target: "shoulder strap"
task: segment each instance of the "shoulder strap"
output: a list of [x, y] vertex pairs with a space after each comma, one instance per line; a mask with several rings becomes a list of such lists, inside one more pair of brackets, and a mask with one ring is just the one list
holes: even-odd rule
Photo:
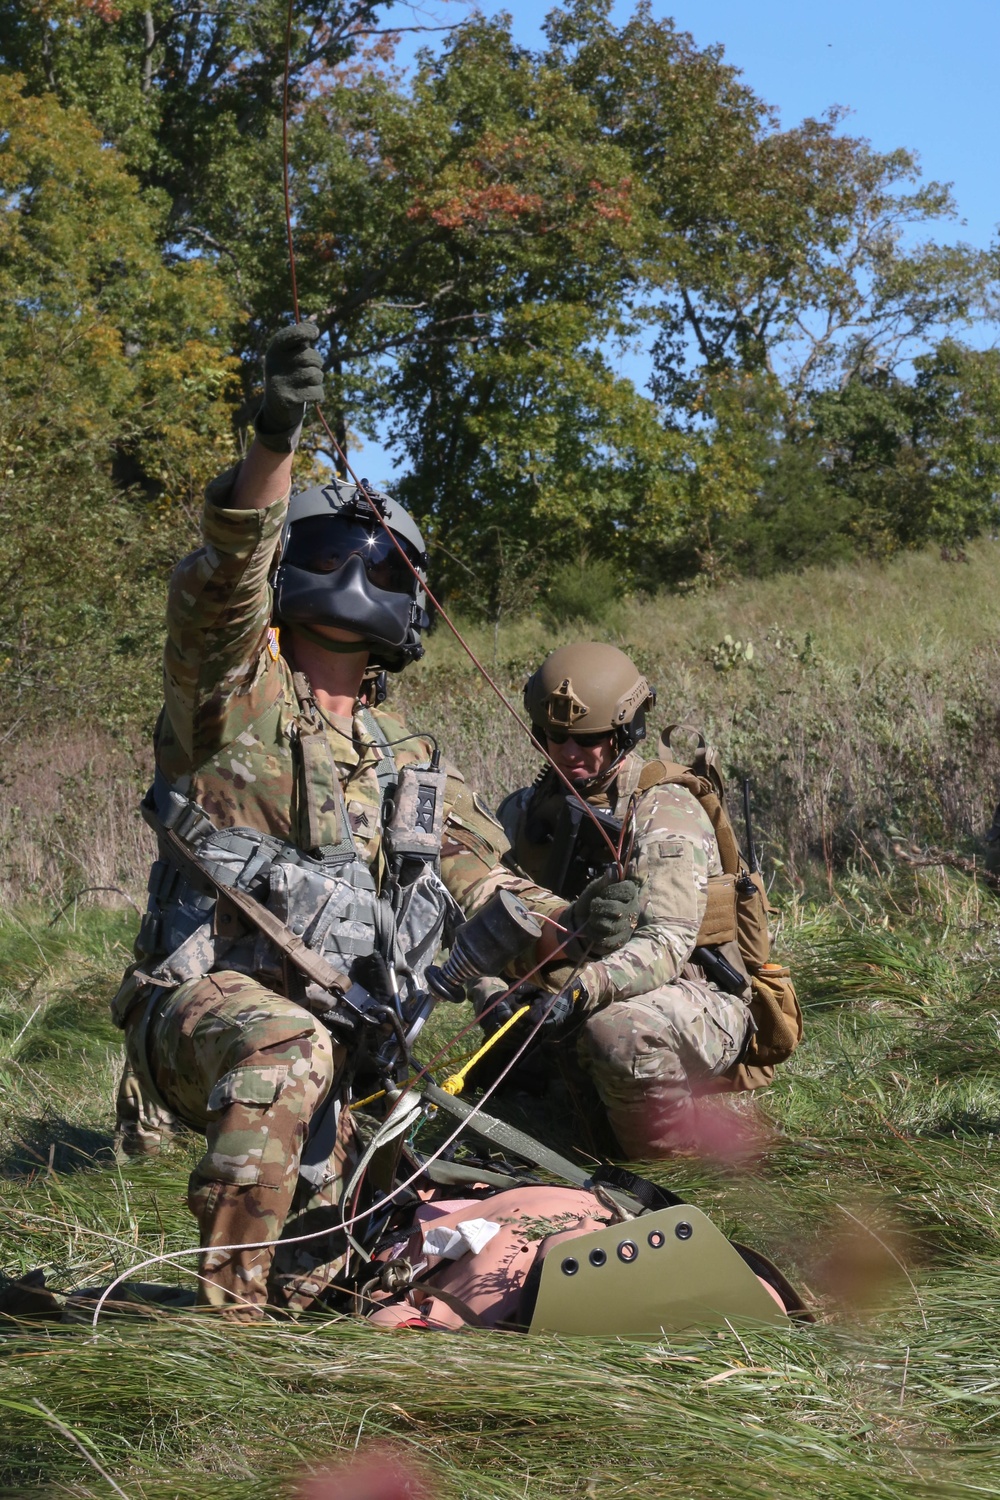
[[375, 772], [383, 799], [394, 786], [397, 779], [397, 770], [392, 751], [380, 724], [370, 709], [366, 707], [360, 710], [359, 718], [378, 749], [380, 753], [376, 761]]
[[671, 742], [673, 734], [680, 730], [685, 731], [696, 740], [696, 744], [688, 768], [700, 777], [709, 781], [719, 798], [725, 800], [726, 784], [722, 769], [721, 758], [715, 749], [707, 745], [704, 733], [694, 725], [688, 722], [680, 721], [669, 725], [660, 733], [660, 748], [662, 752], [670, 752], [672, 748]]
[[622, 807], [634, 793], [646, 791], [667, 779], [665, 775], [666, 767], [661, 760], [644, 761], [634, 752], [625, 762], [616, 780], [616, 805]]
[[677, 762], [664, 761], [652, 763], [661, 765], [663, 773], [660, 780], [663, 784], [672, 784], [684, 786], [699, 802], [711, 822], [719, 848], [721, 862], [724, 874], [738, 874], [744, 866], [735, 834], [723, 801], [713, 780]]

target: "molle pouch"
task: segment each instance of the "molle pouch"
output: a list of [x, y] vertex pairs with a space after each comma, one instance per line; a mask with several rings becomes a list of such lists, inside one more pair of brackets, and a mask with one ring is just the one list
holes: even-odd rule
[[338, 772], [325, 734], [316, 732], [298, 734], [294, 742], [297, 748], [299, 764], [298, 809], [299, 842], [302, 848], [312, 850], [340, 844], [347, 833], [342, 822], [342, 799]]
[[752, 994], [750, 1002], [750, 1012], [756, 1028], [746, 1048], [740, 1064], [747, 1067], [772, 1068], [791, 1056], [803, 1036], [802, 1014], [788, 968], [774, 963], [750, 964]]
[[425, 864], [415, 880], [400, 887], [396, 912], [398, 940], [413, 987], [424, 989], [426, 968], [435, 958], [440, 947], [450, 948], [456, 928], [465, 921], [463, 912], [447, 889], [433, 866]]
[[736, 892], [736, 878], [732, 875], [721, 874], [708, 877], [707, 906], [696, 940], [697, 945], [709, 947], [722, 946], [737, 939]]
[[752, 974], [757, 966], [766, 965], [770, 957], [770, 939], [767, 920], [770, 908], [761, 876], [756, 873], [750, 874], [744, 870], [735, 880], [735, 907], [738, 942], [748, 971]]
[[355, 957], [368, 956], [375, 950], [378, 925], [378, 898], [370, 872], [359, 860], [350, 860], [326, 867], [320, 862], [305, 861], [298, 863], [282, 859], [274, 862], [270, 869], [270, 893], [266, 904], [271, 912], [311, 949], [327, 958], [338, 967], [346, 970]]
[[413, 859], [428, 861], [435, 860], [440, 853], [444, 818], [447, 772], [443, 766], [406, 765], [400, 769], [391, 814], [385, 829], [385, 837], [391, 857], [396, 860]]

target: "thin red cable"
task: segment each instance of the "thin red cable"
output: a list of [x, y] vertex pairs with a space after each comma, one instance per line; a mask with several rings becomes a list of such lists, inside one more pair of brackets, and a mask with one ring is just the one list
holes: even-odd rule
[[285, 58], [283, 85], [282, 145], [283, 167], [283, 183], [284, 205], [293, 309], [296, 324], [300, 321], [299, 306], [291, 213], [288, 130], [291, 38], [294, 0], [289, 0], [286, 19]]
[[[408, 568], [475, 667], [569, 792], [577, 799], [609, 850], [620, 879], [624, 874], [620, 859], [620, 852], [582, 794], [561, 770], [476, 655], [410, 559], [364, 486], [360, 482], [326, 419], [321, 407], [317, 402], [315, 410], [340, 462], [359, 493], [364, 496], [375, 519], [385, 532]], [[296, 263], [291, 212], [288, 141], [288, 108], [291, 37], [294, 0], [288, 0], [282, 122], [284, 211], [290, 270], [293, 312], [296, 323], [301, 322], [297, 286]]]

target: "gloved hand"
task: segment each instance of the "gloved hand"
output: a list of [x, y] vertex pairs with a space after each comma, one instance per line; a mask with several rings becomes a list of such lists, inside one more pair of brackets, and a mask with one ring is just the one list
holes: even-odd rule
[[323, 377], [322, 358], [314, 346], [319, 337], [319, 330], [314, 323], [303, 322], [281, 329], [270, 342], [264, 360], [264, 398], [253, 424], [257, 439], [264, 447], [279, 453], [293, 452], [297, 446], [307, 403], [321, 402], [323, 395]]
[[555, 995], [547, 993], [539, 993], [533, 1002], [529, 1014], [529, 1020], [534, 1025], [540, 1025], [544, 1031], [564, 1025], [572, 1016], [577, 1002], [585, 1002], [587, 998], [587, 991], [583, 982], [577, 977]]
[[579, 941], [589, 952], [604, 955], [611, 953], [628, 941], [637, 926], [640, 903], [639, 885], [633, 878], [616, 879], [611, 872], [597, 878], [588, 885], [566, 913], [565, 924], [571, 931], [582, 928]]
[[[486, 977], [478, 980], [469, 987], [469, 995], [477, 1018], [485, 1035], [490, 1036], [501, 1026], [512, 1017], [518, 1003], [513, 996], [506, 995], [509, 987], [504, 981], [493, 977]], [[508, 997], [497, 1001], [497, 996]]]

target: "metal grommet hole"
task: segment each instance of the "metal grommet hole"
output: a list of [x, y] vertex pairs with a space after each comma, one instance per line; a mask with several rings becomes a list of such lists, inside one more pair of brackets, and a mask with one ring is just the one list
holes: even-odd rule
[[662, 1230], [656, 1229], [651, 1231], [647, 1237], [647, 1241], [650, 1247], [654, 1249], [662, 1249], [666, 1242], [666, 1236]]
[[633, 1241], [629, 1240], [624, 1240], [617, 1246], [617, 1254], [619, 1259], [625, 1263], [629, 1263], [635, 1261], [639, 1252], [637, 1244]]
[[568, 1276], [575, 1275], [579, 1269], [579, 1261], [572, 1257], [567, 1257], [562, 1261], [561, 1268], [563, 1273]]
[[676, 1224], [674, 1233], [679, 1240], [687, 1240], [692, 1237], [693, 1231], [691, 1224], [685, 1221], [681, 1221]]
[[607, 1255], [605, 1250], [596, 1246], [589, 1254], [589, 1259], [592, 1266], [599, 1267], [605, 1265], [607, 1259]]

